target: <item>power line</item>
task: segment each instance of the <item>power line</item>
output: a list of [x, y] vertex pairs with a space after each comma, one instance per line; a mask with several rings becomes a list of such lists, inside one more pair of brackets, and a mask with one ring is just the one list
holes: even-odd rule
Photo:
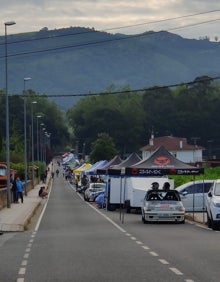
[[118, 29], [122, 29], [131, 27], [135, 27], [144, 25], [148, 24], [152, 24], [164, 22], [172, 20], [176, 20], [184, 18], [196, 16], [201, 15], [208, 14], [216, 12], [219, 12], [220, 10], [220, 9], [215, 9], [217, 10], [214, 10], [203, 12], [193, 14], [185, 15], [177, 17], [175, 17], [164, 19], [153, 21], [146, 22], [137, 24], [130, 25], [118, 27], [106, 29], [103, 31], [106, 31]]
[[[208, 14], [218, 12], [220, 11], [220, 9], [215, 9], [217, 10], [213, 10], [202, 12], [186, 15], [164, 19], [152, 21], [130, 25], [116, 27], [114, 28], [110, 28], [102, 30], [99, 31], [102, 32], [106, 32], [106, 31], [122, 29], [133, 27], [141, 26], [149, 24], [161, 23], [163, 22], [181, 19], [195, 16]], [[92, 33], [98, 32], [98, 30], [88, 30], [90, 31], [77, 32], [65, 34], [53, 35], [53, 37], [49, 36], [34, 38], [22, 40], [12, 41], [13, 42], [8, 42], [8, 44], [22, 43], [25, 42], [34, 41], [38, 40], [51, 39], [59, 37], [73, 36], [78, 35]], [[2, 45], [5, 43], [1, 43], [0, 45]], [[50, 30], [53, 31], [55, 30]]]
[[[22, 56], [27, 55], [40, 53], [59, 50], [72, 48], [85, 47], [93, 45], [101, 44], [118, 41], [131, 39], [135, 38], [148, 36], [156, 33], [160, 33], [165, 32], [164, 30], [156, 32], [152, 31], [140, 34], [134, 35], [127, 35], [123, 37], [119, 37], [115, 38], [107, 39], [91, 42], [84, 43], [72, 45], [57, 47], [55, 47], [44, 49], [33, 51], [22, 52], [20, 53], [8, 54], [8, 57]], [[173, 28], [167, 29], [166, 31], [176, 30], [186, 28], [184, 27], [189, 27], [204, 24], [219, 21], [220, 19], [220, 18], [212, 20], [197, 23], [193, 24], [190, 24]], [[3, 58], [5, 56], [0, 56], [0, 58]]]
[[[67, 94], [46, 94], [38, 95], [36, 96], [49, 98], [54, 97], [80, 97], [91, 96], [106, 95], [125, 94], [130, 94], [138, 92], [151, 91], [162, 89], [172, 88], [180, 86], [189, 86], [200, 83], [209, 82], [215, 81], [220, 79], [220, 76], [215, 76], [217, 77], [202, 77], [201, 79], [183, 83], [172, 84], [168, 85], [160, 86], [156, 86], [145, 88], [130, 90], [126, 90], [120, 91], [95, 93]], [[29, 97], [28, 94], [27, 97]]]

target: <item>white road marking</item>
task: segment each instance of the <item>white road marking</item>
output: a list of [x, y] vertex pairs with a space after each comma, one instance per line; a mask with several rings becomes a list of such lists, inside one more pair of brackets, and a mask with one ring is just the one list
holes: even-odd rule
[[16, 282], [24, 282], [24, 278], [18, 278]]
[[24, 256], [25, 259], [28, 259], [29, 257], [29, 253], [25, 253]]
[[144, 244], [140, 241], [136, 241], [137, 244], [141, 245]]
[[31, 248], [26, 248], [25, 252], [27, 253], [31, 251]]
[[181, 273], [177, 268], [169, 268], [171, 271], [178, 275], [183, 275], [182, 271]]
[[152, 251], [152, 252], [149, 253], [153, 256], [159, 256], [157, 253]]
[[19, 271], [19, 275], [24, 275], [26, 271], [26, 268], [22, 267], [24, 268], [20, 268]]
[[26, 266], [27, 264], [27, 260], [23, 260], [21, 264], [22, 266]]
[[132, 236], [131, 239], [133, 240], [137, 240], [135, 239], [137, 238]]
[[142, 246], [143, 249], [147, 250], [151, 249], [147, 246]]
[[159, 261], [163, 264], [169, 264], [169, 262], [168, 262], [164, 259], [159, 259]]

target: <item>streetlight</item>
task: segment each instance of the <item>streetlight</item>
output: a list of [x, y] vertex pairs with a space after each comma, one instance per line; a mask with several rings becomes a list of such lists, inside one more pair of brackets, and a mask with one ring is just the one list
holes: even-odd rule
[[10, 147], [9, 128], [9, 115], [8, 88], [8, 76], [7, 55], [8, 57], [7, 50], [7, 27], [15, 24], [15, 22], [13, 21], [9, 21], [4, 23], [5, 27], [5, 88], [6, 106], [6, 155], [7, 173], [7, 208], [9, 208], [11, 207], [11, 203], [10, 184]]
[[24, 157], [25, 173], [25, 187], [24, 192], [25, 190], [25, 194], [27, 197], [27, 117], [26, 112], [27, 108], [26, 97], [26, 82], [32, 79], [29, 77], [26, 78], [24, 78], [24, 88], [23, 92], [24, 98]]
[[36, 116], [37, 120], [37, 161], [39, 161], [39, 142], [38, 129], [38, 119], [42, 117], [41, 115], [38, 115]]
[[36, 101], [32, 101], [31, 106], [31, 140], [32, 148], [31, 152], [32, 158], [31, 156], [32, 160], [32, 185], [34, 189], [34, 137], [33, 122], [33, 104], [35, 104], [38, 102]]

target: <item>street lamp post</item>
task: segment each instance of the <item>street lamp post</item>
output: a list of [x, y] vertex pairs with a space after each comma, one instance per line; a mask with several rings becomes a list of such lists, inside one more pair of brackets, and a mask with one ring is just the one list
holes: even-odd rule
[[31, 106], [31, 141], [32, 147], [31, 154], [32, 158], [31, 156], [32, 160], [32, 188], [34, 188], [34, 130], [33, 125], [34, 127], [33, 116], [33, 104], [35, 104], [38, 102], [36, 101], [32, 101]]
[[24, 79], [24, 89], [23, 93], [24, 97], [24, 158], [25, 174], [25, 188], [24, 190], [26, 196], [27, 194], [27, 116], [26, 112], [27, 108], [26, 97], [26, 82], [32, 79], [29, 77], [25, 78]]
[[37, 120], [37, 160], [39, 163], [39, 133], [38, 126], [39, 128], [38, 123], [38, 119], [42, 117], [41, 115], [38, 115], [36, 116]]
[[7, 56], [8, 58], [7, 49], [7, 27], [15, 24], [15, 22], [13, 21], [9, 21], [4, 23], [5, 27], [5, 89], [6, 107], [6, 155], [7, 173], [7, 208], [10, 208], [11, 206], [11, 202], [10, 183], [10, 147], [9, 128], [9, 112], [8, 85], [8, 75]]

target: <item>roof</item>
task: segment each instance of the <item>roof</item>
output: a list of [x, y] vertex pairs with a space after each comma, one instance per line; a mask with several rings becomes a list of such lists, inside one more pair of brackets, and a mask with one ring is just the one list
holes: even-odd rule
[[153, 143], [152, 145], [149, 144], [139, 149], [142, 151], [154, 151], [160, 147], [160, 146], [164, 146], [168, 151], [177, 151], [192, 150], [199, 149], [204, 150], [204, 147], [196, 145], [191, 145], [187, 143], [187, 139], [182, 137], [164, 136], [163, 137], [159, 137], [151, 139]]
[[116, 165], [122, 162], [122, 160], [119, 155], [116, 155], [113, 159], [108, 162], [105, 166], [99, 169], [97, 169], [96, 174], [100, 174], [98, 175], [104, 174], [102, 175], [106, 174], [107, 171], [110, 166]]
[[117, 165], [115, 165], [111, 166], [108, 170], [108, 174], [112, 175], [116, 174], [117, 175], [121, 173], [121, 169], [126, 167], [129, 166], [130, 166], [142, 160], [141, 159], [136, 153], [135, 153], [133, 153], [130, 155], [123, 161]]
[[126, 175], [136, 175], [149, 176], [153, 176], [157, 175], [158, 176], [174, 174], [174, 175], [178, 174], [179, 175], [193, 175], [202, 174], [204, 173], [204, 169], [194, 167], [183, 162], [174, 157], [164, 146], [161, 146], [148, 158], [137, 163], [129, 167], [126, 167], [125, 172]]
[[83, 170], [83, 174], [93, 175], [96, 174], [96, 170], [99, 169], [100, 169], [108, 163], [108, 161], [106, 160], [102, 160], [100, 161], [99, 161], [94, 164], [89, 168], [84, 171]]

